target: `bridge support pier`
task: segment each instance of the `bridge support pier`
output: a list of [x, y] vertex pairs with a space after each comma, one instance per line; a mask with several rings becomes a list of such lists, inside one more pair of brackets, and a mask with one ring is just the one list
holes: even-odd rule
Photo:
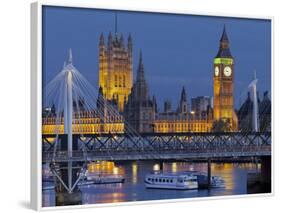
[[209, 157], [207, 164], [207, 168], [208, 166], [207, 171], [208, 184], [208, 188], [212, 187], [211, 186], [211, 160]]
[[60, 206], [75, 205], [81, 205], [82, 203], [82, 195], [81, 191], [76, 191], [72, 193], [69, 193], [65, 191], [61, 192], [56, 192], [56, 206]]
[[259, 172], [252, 174], [248, 174], [247, 185], [247, 193], [249, 194], [266, 193], [270, 193], [271, 191], [271, 156], [261, 156], [260, 159], [261, 167], [260, 172]]
[[261, 184], [262, 184], [265, 191], [266, 192], [271, 192], [271, 160], [271, 156], [264, 156], [262, 157], [261, 158], [261, 179], [260, 177]]
[[[56, 195], [56, 206], [76, 205], [81, 205], [82, 203], [82, 196], [81, 192], [77, 186], [75, 187], [71, 193], [66, 189], [60, 181], [57, 181], [58, 184], [55, 189]], [[74, 181], [72, 180], [77, 180], [77, 177], [76, 172], [78, 172], [78, 170], [76, 169], [72, 169], [71, 179], [70, 177], [69, 179], [68, 163], [64, 164], [61, 164], [60, 167], [60, 177], [67, 186], [72, 185], [72, 183], [68, 183], [69, 180]]]
[[[83, 204], [82, 203], [82, 195], [80, 189], [79, 189], [76, 184], [74, 188], [74, 183], [76, 182], [79, 177], [80, 168], [82, 168], [81, 164], [82, 163], [69, 161], [70, 162], [57, 162], [51, 166], [52, 168], [52, 172], [57, 176], [56, 179], [57, 185], [55, 189], [56, 199], [56, 206], [77, 205]], [[78, 150], [78, 137], [72, 137], [71, 140], [71, 147], [68, 146], [68, 139], [69, 139], [68, 135], [64, 135], [61, 137], [60, 150], [63, 151], [69, 151], [69, 148], [74, 151]], [[69, 158], [69, 154], [73, 155], [71, 154], [73, 153], [67, 153]]]
[[159, 163], [159, 168], [162, 173], [163, 171], [164, 165], [164, 161], [162, 160], [160, 160]]

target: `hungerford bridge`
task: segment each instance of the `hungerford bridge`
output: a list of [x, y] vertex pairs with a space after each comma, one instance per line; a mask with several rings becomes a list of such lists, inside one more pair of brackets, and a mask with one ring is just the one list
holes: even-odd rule
[[[73, 192], [78, 190], [78, 184], [86, 170], [86, 166], [88, 162], [100, 160], [110, 160], [114, 161], [129, 160], [157, 160], [160, 164], [160, 170], [164, 160], [194, 160], [199, 159], [208, 161], [208, 175], [210, 180], [211, 174], [210, 162], [215, 159], [249, 157], [259, 157], [261, 160], [261, 169], [264, 174], [270, 177], [271, 171], [271, 132], [261, 132], [257, 131], [247, 132], [195, 133], [188, 132], [182, 133], [153, 133], [139, 134], [127, 124], [125, 133], [101, 133], [83, 134], [83, 131], [73, 132], [73, 106], [77, 106], [75, 113], [79, 115], [79, 101], [82, 96], [85, 101], [85, 105], [89, 111], [95, 107], [90, 100], [98, 100], [100, 105], [106, 107], [107, 112], [101, 111], [100, 118], [105, 117], [105, 113], [109, 113], [120, 117], [119, 112], [115, 109], [102, 97], [98, 97], [97, 89], [92, 87], [89, 83], [78, 71], [73, 65], [72, 60], [72, 55], [70, 50], [68, 62], [64, 64], [62, 71], [47, 85], [44, 103], [47, 105], [56, 104], [56, 121], [58, 128], [55, 128], [53, 134], [43, 134], [42, 139], [43, 145], [42, 162], [50, 165], [51, 170], [59, 183], [55, 193], [62, 195], [58, 199], [64, 204], [69, 202], [71, 204], [76, 203], [75, 198], [69, 196]], [[59, 122], [63, 120], [63, 131], [61, 131]], [[255, 83], [251, 89], [255, 92]], [[257, 119], [258, 116], [252, 116]], [[253, 112], [257, 112], [256, 108]]]
[[[271, 132], [246, 132], [208, 133], [193, 133], [188, 132], [184, 133], [149, 133], [141, 134], [137, 137], [133, 137], [129, 134], [124, 133], [110, 134], [112, 133], [102, 134], [73, 134], [73, 150], [70, 154], [63, 144], [67, 144], [67, 134], [62, 134], [57, 137], [62, 145], [59, 150], [55, 154], [55, 161], [63, 162], [74, 161], [118, 160], [137, 160], [176, 159], [193, 159], [214, 158], [267, 156], [271, 156]], [[43, 162], [50, 162], [54, 160], [54, 143], [49, 141], [55, 135], [43, 135], [43, 141], [46, 147], [43, 153]], [[79, 146], [79, 142], [83, 143], [84, 147]]]

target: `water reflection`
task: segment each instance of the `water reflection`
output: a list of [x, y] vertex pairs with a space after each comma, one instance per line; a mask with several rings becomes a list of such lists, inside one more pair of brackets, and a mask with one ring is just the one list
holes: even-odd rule
[[117, 166], [116, 166], [114, 162], [110, 161], [98, 161], [96, 162], [92, 162], [88, 164], [88, 172], [91, 173], [101, 174], [105, 175], [109, 174], [120, 175], [124, 174], [124, 169]]
[[[100, 162], [99, 165], [91, 165], [92, 171], [102, 172], [102, 168], [107, 172], [125, 176], [125, 183], [113, 184], [105, 184], [85, 186], [81, 187], [82, 197], [82, 204], [106, 203], [110, 203], [132, 201], [155, 200], [164, 199], [171, 199], [197, 197], [214, 196], [222, 195], [247, 194], [247, 171], [260, 170], [260, 165], [253, 163], [212, 163], [211, 166], [212, 175], [221, 176], [225, 182], [225, 188], [221, 188], [206, 190], [181, 191], [177, 190], [145, 189], [144, 180], [145, 175], [155, 169], [159, 170], [161, 166], [152, 161], [138, 161], [136, 162], [118, 162], [104, 163]], [[163, 166], [164, 172], [169, 172], [196, 171], [207, 172], [207, 163], [177, 162], [165, 162]], [[43, 192], [43, 206], [55, 206], [55, 194], [54, 190], [49, 190]]]
[[160, 170], [160, 166], [157, 162], [157, 164], [154, 164], [153, 169], [153, 171], [159, 171]]
[[177, 172], [177, 164], [178, 163], [174, 162], [172, 164], [172, 172], [175, 173]]
[[132, 165], [132, 183], [135, 184], [137, 183], [138, 177], [137, 178], [138, 174], [138, 166], [136, 162], [133, 162]]

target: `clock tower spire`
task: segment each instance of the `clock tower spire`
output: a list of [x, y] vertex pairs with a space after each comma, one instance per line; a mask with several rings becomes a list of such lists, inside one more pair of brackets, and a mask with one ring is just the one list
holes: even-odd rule
[[220, 41], [219, 50], [214, 60], [214, 73], [213, 77], [214, 85], [214, 121], [223, 121], [228, 122], [232, 131], [237, 130], [237, 117], [234, 110], [234, 96], [233, 92], [234, 68], [234, 60], [231, 54], [230, 49], [229, 41], [226, 30], [226, 27], [224, 26], [222, 35]]

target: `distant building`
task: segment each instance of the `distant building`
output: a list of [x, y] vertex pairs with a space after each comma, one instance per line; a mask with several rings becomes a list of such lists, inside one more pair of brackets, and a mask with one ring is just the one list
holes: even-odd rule
[[[204, 116], [201, 116], [201, 114], [190, 111], [189, 104], [187, 98], [186, 92], [183, 86], [180, 97], [178, 108], [174, 111], [171, 109], [170, 104], [168, 109], [164, 107], [164, 112], [157, 113], [156, 118], [154, 124], [154, 132], [164, 133], [175, 132], [207, 132], [211, 131], [213, 119], [212, 118], [212, 111], [210, 107], [206, 109]], [[165, 102], [163, 106], [167, 106], [167, 102]]]
[[199, 97], [195, 97], [191, 99], [191, 110], [196, 113], [200, 113], [206, 111], [207, 111], [208, 107], [212, 106], [211, 105], [211, 97], [207, 96], [197, 96]]
[[172, 111], [172, 106], [171, 101], [167, 100], [165, 101], [164, 102], [164, 112], [167, 113]]
[[[268, 96], [268, 91], [264, 92], [264, 93], [262, 101], [258, 98], [258, 105], [259, 117], [258, 115], [259, 123], [259, 130], [262, 131], [271, 131], [271, 101]], [[239, 129], [239, 130], [244, 131], [252, 131], [253, 129], [252, 121], [253, 111], [253, 102], [249, 92], [248, 95], [245, 101], [242, 105], [238, 111]]]

